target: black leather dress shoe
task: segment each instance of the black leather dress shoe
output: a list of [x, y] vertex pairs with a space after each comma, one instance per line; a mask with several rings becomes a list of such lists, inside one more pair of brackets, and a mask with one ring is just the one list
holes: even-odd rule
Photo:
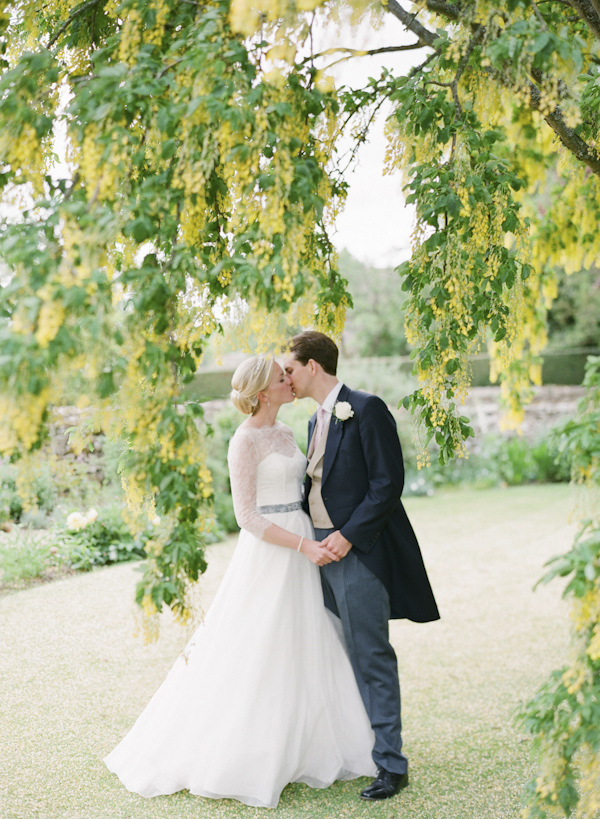
[[409, 785], [408, 772], [401, 774], [389, 772], [379, 767], [377, 776], [373, 782], [360, 793], [361, 798], [368, 800], [377, 800], [386, 799], [392, 797], [402, 789]]

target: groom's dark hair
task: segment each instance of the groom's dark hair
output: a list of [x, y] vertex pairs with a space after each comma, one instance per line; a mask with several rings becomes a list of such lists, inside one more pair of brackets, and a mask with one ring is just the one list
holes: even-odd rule
[[321, 365], [324, 371], [330, 375], [336, 375], [338, 358], [338, 348], [334, 341], [324, 334], [317, 331], [305, 331], [292, 338], [288, 348], [289, 352], [304, 366], [312, 359]]

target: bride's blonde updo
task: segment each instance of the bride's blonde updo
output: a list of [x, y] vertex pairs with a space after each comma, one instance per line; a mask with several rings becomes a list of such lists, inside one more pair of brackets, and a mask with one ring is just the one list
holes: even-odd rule
[[244, 414], [254, 415], [258, 409], [259, 405], [258, 393], [268, 387], [273, 373], [274, 359], [262, 355], [256, 355], [242, 362], [236, 369], [231, 381], [232, 389], [230, 396], [232, 402], [237, 409]]

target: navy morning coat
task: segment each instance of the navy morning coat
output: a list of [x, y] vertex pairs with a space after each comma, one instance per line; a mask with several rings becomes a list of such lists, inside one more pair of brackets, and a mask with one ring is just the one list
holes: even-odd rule
[[[352, 390], [343, 384], [337, 400], [349, 402], [355, 415], [344, 421], [331, 417], [323, 465], [322, 491], [323, 501], [333, 525], [349, 540], [356, 555], [383, 583], [389, 594], [392, 619], [406, 618], [416, 622], [426, 622], [439, 619], [439, 614], [416, 537], [401, 501], [404, 479], [403, 457], [394, 419], [384, 402], [375, 395]], [[311, 480], [307, 475], [305, 482], [304, 507], [307, 512]], [[309, 423], [309, 442], [313, 431], [316, 418], [314, 414]]]

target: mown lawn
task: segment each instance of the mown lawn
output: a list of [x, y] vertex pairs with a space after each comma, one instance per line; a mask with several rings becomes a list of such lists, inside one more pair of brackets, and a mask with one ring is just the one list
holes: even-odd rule
[[[412, 819], [518, 819], [522, 786], [534, 770], [529, 760], [529, 740], [516, 729], [511, 718], [519, 702], [530, 697], [551, 669], [563, 663], [568, 651], [568, 615], [558, 582], [532, 592], [546, 559], [569, 548], [574, 528], [567, 523], [572, 500], [567, 485], [550, 485], [437, 494], [434, 498], [412, 498], [405, 503], [418, 534], [443, 618], [438, 624], [392, 623], [392, 634], [401, 670], [405, 746], [410, 762], [411, 786], [394, 799], [378, 804], [363, 803], [356, 794], [368, 780], [340, 783], [323, 792], [294, 784], [284, 790], [277, 817]], [[160, 641], [149, 647], [133, 636], [134, 619], [133, 590], [137, 577], [135, 565], [125, 564], [19, 591], [0, 598], [0, 815], [1, 819], [185, 819], [211, 817], [247, 818], [268, 813], [227, 800], [216, 802], [184, 793], [148, 800], [127, 792], [101, 761], [120, 739], [162, 680], [187, 638], [182, 629], [165, 616]], [[211, 548], [209, 571], [202, 581], [204, 607], [208, 606], [236, 541], [232, 540]]]

